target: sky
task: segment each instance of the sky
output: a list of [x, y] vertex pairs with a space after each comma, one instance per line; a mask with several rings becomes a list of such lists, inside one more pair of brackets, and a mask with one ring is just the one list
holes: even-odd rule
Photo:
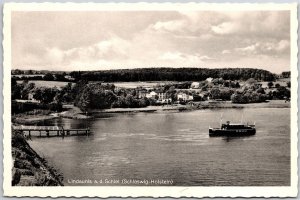
[[61, 12], [57, 11], [29, 12], [12, 11], [11, 26], [12, 69], [59, 70], [69, 71], [78, 70], [98, 70], [146, 67], [202, 67], [213, 68], [236, 67], [249, 67], [265, 69], [275, 73], [279, 73], [290, 70], [290, 11], [245, 11], [241, 12], [199, 11], [90, 11], [80, 12], [82, 11]]

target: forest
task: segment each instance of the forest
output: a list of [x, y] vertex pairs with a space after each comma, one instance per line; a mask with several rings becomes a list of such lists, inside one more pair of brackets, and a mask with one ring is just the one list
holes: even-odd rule
[[125, 69], [113, 70], [91, 71], [74, 71], [69, 74], [76, 80], [100, 81], [107, 82], [123, 82], [146, 81], [201, 81], [205, 80], [210, 77], [213, 78], [222, 78], [225, 80], [248, 80], [249, 78], [253, 78], [260, 81], [275, 81], [276, 75], [266, 70], [251, 68], [225, 68], [219, 69], [197, 68], [141, 68], [137, 69]]

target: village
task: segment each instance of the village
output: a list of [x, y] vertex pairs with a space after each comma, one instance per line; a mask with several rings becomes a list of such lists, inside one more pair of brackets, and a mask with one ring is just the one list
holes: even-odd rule
[[106, 83], [102, 81], [92, 81], [80, 80], [74, 83], [74, 78], [67, 74], [61, 75], [47, 73], [38, 75], [44, 80], [35, 80], [34, 76], [12, 75], [12, 114], [18, 114], [22, 113], [33, 114], [57, 112], [62, 112], [72, 105], [79, 108], [81, 112], [86, 113], [94, 110], [124, 108], [144, 108], [149, 106], [174, 105], [199, 105], [199, 101], [216, 107], [218, 102], [228, 102], [242, 104], [266, 102], [270, 100], [282, 100], [289, 101], [290, 97], [290, 83], [289, 74], [285, 72], [277, 77], [275, 81], [261, 81], [250, 78], [245, 81], [241, 80], [225, 80], [222, 78], [213, 78], [209, 77], [202, 81], [185, 81], [181, 82], [171, 81], [135, 82], [126, 82], [122, 84], [118, 82], [110, 83]]

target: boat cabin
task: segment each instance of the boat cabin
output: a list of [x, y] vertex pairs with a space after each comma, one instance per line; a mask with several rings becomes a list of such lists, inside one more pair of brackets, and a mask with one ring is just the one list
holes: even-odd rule
[[251, 128], [247, 125], [241, 124], [230, 124], [230, 121], [227, 121], [226, 124], [222, 124], [221, 129], [225, 130], [230, 129], [246, 129]]

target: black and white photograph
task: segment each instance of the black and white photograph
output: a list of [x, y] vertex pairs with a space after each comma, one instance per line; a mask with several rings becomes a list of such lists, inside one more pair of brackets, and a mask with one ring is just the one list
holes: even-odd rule
[[[49, 4], [8, 4], [4, 6], [4, 141], [5, 193], [9, 196], [100, 196], [136, 196], [140, 195], [179, 196], [210, 197], [224, 195], [250, 197], [254, 195], [284, 197], [297, 195], [297, 74], [297, 4], [262, 4], [261, 8], [257, 5], [219, 4], [211, 7], [207, 4], [159, 4], [104, 4]], [[122, 188], [131, 188], [122, 194]], [[135, 187], [140, 193], [134, 193]], [[109, 193], [110, 187], [115, 192]]]

